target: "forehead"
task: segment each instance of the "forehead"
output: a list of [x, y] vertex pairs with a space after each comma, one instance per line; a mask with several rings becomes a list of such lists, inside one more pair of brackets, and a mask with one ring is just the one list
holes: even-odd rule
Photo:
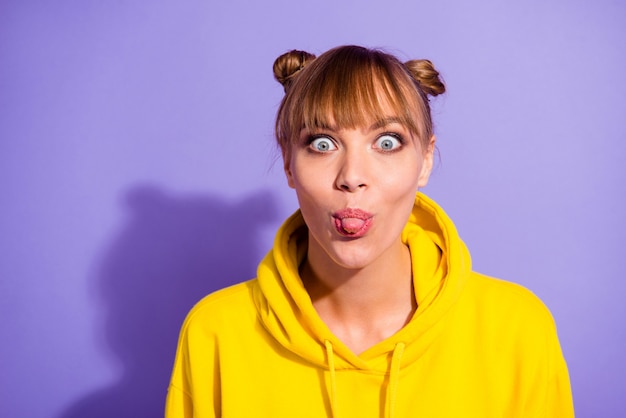
[[328, 86], [318, 91], [312, 91], [305, 96], [301, 107], [302, 111], [299, 124], [302, 129], [330, 128], [335, 129], [347, 129], [366, 128], [383, 126], [392, 123], [398, 123], [410, 130], [416, 130], [418, 121], [420, 117], [415, 99], [411, 97], [411, 93], [409, 89], [388, 83], [384, 80], [374, 80], [370, 83], [366, 82], [342, 88], [337, 85], [335, 90]]

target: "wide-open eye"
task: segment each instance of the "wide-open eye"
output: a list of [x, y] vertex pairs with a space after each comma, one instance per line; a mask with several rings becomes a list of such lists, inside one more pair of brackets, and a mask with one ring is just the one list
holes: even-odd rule
[[398, 136], [391, 134], [384, 134], [376, 139], [375, 147], [380, 149], [384, 151], [391, 151], [396, 149], [402, 146], [402, 142]]
[[329, 137], [323, 136], [313, 138], [310, 142], [310, 147], [315, 151], [320, 152], [324, 152], [336, 150], [337, 148], [334, 142]]

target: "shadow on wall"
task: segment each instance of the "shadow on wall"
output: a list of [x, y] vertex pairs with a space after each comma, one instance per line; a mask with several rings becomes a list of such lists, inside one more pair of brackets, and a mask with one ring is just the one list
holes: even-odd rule
[[59, 418], [163, 417], [165, 397], [175, 353], [179, 330], [186, 313], [201, 297], [217, 289], [254, 277], [257, 264], [262, 253], [257, 247], [260, 227], [274, 220], [276, 211], [274, 199], [270, 193], [259, 193], [233, 205], [213, 197], [174, 197], [152, 187], [137, 187], [126, 196], [131, 215], [106, 254], [97, 277], [96, 292], [104, 304], [106, 342], [115, 356], [119, 357], [123, 370], [122, 378], [112, 385], [85, 396], [65, 411]]

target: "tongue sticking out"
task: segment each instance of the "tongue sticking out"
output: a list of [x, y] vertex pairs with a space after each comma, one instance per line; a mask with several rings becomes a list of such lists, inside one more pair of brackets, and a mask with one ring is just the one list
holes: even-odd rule
[[365, 220], [357, 218], [342, 218], [341, 223], [342, 229], [349, 234], [353, 234], [357, 232], [362, 229], [365, 223]]

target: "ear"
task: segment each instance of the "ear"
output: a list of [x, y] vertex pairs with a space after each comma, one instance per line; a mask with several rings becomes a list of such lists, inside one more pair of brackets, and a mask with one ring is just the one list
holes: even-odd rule
[[288, 186], [293, 189], [295, 189], [295, 185], [293, 175], [291, 168], [291, 162], [289, 157], [285, 155], [283, 155], [284, 167], [285, 174], [287, 179]]
[[422, 188], [426, 186], [433, 168], [436, 137], [433, 135], [430, 140], [426, 148], [423, 153], [424, 160], [422, 166], [420, 174], [418, 178], [418, 188]]

